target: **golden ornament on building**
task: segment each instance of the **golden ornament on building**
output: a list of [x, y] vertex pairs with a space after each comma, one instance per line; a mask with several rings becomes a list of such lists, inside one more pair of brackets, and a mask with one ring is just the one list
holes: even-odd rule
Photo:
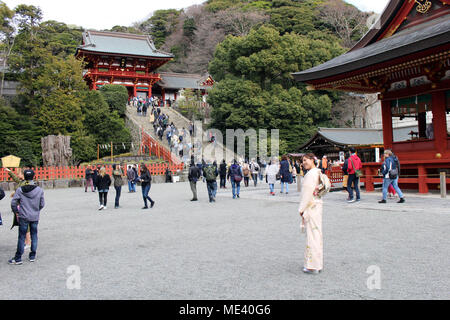
[[428, 12], [432, 5], [432, 3], [430, 1], [426, 0], [415, 0], [415, 1], [418, 5], [416, 9], [417, 11], [418, 12], [424, 14]]

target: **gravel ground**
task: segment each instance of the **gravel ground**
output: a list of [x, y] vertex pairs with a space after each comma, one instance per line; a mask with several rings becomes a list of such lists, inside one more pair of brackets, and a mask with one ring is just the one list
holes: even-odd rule
[[[114, 189], [109, 193], [109, 210], [98, 212], [98, 195], [78, 189], [45, 190], [47, 206], [42, 213], [39, 228], [39, 244], [37, 261], [32, 265], [25, 257], [23, 266], [9, 266], [6, 261], [14, 255], [18, 230], [10, 231], [12, 216], [7, 199], [0, 201], [4, 224], [0, 231], [0, 299], [167, 299], [282, 300], [325, 299], [450, 299], [450, 205], [450, 201], [434, 196], [407, 195], [407, 204], [401, 205], [392, 201], [386, 205], [377, 204], [380, 194], [363, 194], [363, 202], [349, 205], [345, 201], [345, 193], [337, 192], [328, 194], [325, 201], [324, 223], [325, 269], [323, 274], [316, 276], [302, 274], [305, 236], [300, 233], [298, 211], [299, 193], [270, 197], [265, 187], [243, 189], [240, 200], [232, 200], [230, 190], [220, 191], [215, 204], [207, 202], [206, 184], [199, 183], [200, 202], [192, 203], [189, 184], [158, 184], [152, 187], [151, 196], [157, 201], [154, 209], [144, 211], [140, 192], [131, 195], [124, 187], [120, 210], [113, 210]], [[68, 278], [72, 279], [71, 265], [80, 269], [81, 290], [70, 290], [67, 286]], [[380, 289], [369, 290], [367, 283], [373, 275], [366, 272], [373, 266], [380, 271]]]

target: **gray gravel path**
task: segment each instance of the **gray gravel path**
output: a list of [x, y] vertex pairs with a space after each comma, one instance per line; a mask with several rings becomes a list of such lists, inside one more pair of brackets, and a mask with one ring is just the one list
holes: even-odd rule
[[[0, 230], [0, 299], [263, 299], [450, 299], [450, 201], [433, 196], [426, 197], [409, 194], [405, 205], [392, 202], [387, 205], [378, 205], [379, 194], [363, 194], [363, 202], [351, 205], [345, 203], [345, 193], [338, 192], [329, 194], [326, 198], [324, 220], [325, 272], [318, 276], [309, 276], [302, 273], [305, 238], [299, 228], [300, 221], [297, 211], [300, 194], [269, 196], [267, 187], [243, 189], [240, 200], [232, 200], [230, 190], [219, 192], [216, 204], [208, 204], [206, 185], [199, 183], [201, 202], [191, 203], [190, 185], [183, 183], [152, 186], [151, 196], [157, 201], [154, 210], [143, 211], [140, 193], [130, 194], [124, 188], [120, 210], [113, 210], [114, 189], [109, 193], [109, 209], [99, 213], [97, 195], [80, 189], [49, 190], [45, 192], [47, 207], [43, 212], [39, 228], [38, 260], [33, 265], [24, 258], [23, 266], [8, 266], [7, 261], [15, 253], [17, 230], [9, 231], [11, 217], [8, 200], [0, 201], [0, 208], [5, 224]], [[79, 266], [81, 273], [81, 290], [68, 290], [67, 283], [69, 266]], [[368, 290], [367, 282], [370, 275], [366, 272], [370, 266], [377, 266], [381, 272], [381, 290]]]

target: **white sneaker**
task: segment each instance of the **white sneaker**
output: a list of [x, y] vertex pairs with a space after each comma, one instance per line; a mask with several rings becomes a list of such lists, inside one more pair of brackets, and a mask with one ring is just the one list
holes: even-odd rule
[[27, 250], [31, 249], [31, 245], [25, 245], [24, 250]]
[[104, 209], [105, 207], [102, 205], [100, 205], [99, 210], [100, 211]]
[[106, 205], [103, 209], [103, 210], [107, 210], [107, 209]]

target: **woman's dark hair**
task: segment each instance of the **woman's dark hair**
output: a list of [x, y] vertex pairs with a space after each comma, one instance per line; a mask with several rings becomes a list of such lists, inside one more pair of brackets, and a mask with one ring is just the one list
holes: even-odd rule
[[288, 156], [287, 155], [283, 155], [282, 158], [283, 161], [288, 160]]
[[306, 158], [310, 160], [315, 160], [316, 156], [312, 153], [309, 153], [305, 155], [304, 154], [303, 158]]
[[116, 170], [117, 166], [116, 164], [113, 164], [112, 167], [113, 170]]
[[143, 173], [149, 172], [148, 171], [148, 169], [145, 164], [142, 164], [141, 167], [140, 171]]

